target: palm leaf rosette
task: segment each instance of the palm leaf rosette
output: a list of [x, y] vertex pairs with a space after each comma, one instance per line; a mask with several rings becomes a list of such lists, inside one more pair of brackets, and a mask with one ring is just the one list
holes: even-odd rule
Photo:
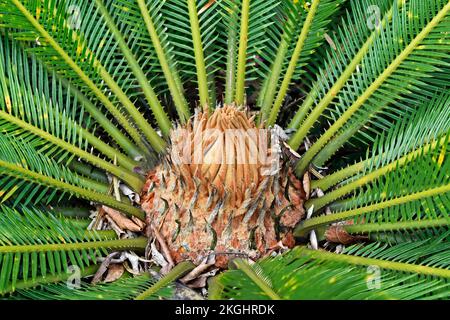
[[445, 299], [449, 297], [450, 125], [449, 73], [450, 69], [450, 2], [446, 0], [316, 0], [308, 2], [300, 0], [157, 0], [0, 0], [0, 291], [4, 299], [156, 299], [160, 298], [267, 299]]

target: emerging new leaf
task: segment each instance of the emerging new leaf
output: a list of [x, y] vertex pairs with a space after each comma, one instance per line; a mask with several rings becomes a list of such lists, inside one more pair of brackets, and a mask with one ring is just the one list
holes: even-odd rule
[[237, 255], [258, 258], [281, 246], [292, 246], [294, 243], [291, 230], [304, 215], [303, 203], [306, 196], [301, 181], [296, 178], [290, 168], [289, 163], [292, 155], [284, 143], [284, 132], [278, 128], [257, 128], [252, 118], [247, 113], [232, 106], [215, 109], [213, 113], [199, 112], [184, 126], [180, 126], [171, 132], [171, 148], [161, 164], [149, 173], [143, 192], [142, 206], [153, 226], [159, 230], [164, 237], [176, 262], [188, 259], [196, 261], [211, 253], [215, 253], [218, 266], [225, 267], [229, 258]]

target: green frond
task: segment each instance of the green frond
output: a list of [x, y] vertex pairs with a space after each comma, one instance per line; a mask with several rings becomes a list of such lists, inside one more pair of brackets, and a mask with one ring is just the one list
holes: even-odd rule
[[82, 270], [97, 263], [97, 258], [106, 254], [109, 249], [138, 248], [144, 248], [147, 241], [138, 239], [118, 240], [116, 234], [112, 231], [106, 232], [88, 232], [83, 228], [67, 219], [59, 219], [50, 213], [28, 208], [21, 207], [20, 211], [11, 209], [7, 207], [0, 207], [0, 281], [0, 291], [3, 295], [8, 292], [13, 292], [17, 288], [28, 286], [36, 286], [42, 281], [46, 281], [46, 276], [57, 277], [67, 273], [70, 266], [75, 266]]
[[433, 235], [442, 233], [450, 224], [450, 219], [446, 217], [439, 218], [414, 220], [396, 222], [370, 223], [365, 223], [341, 226], [345, 231], [351, 234], [365, 234], [369, 236], [369, 238], [381, 241], [394, 241], [394, 239], [409, 238], [423, 239]]
[[[379, 99], [384, 97], [385, 101], [390, 101], [404, 91], [405, 80], [399, 74], [415, 70], [424, 77], [426, 72], [436, 70], [434, 65], [439, 64], [439, 60], [425, 59], [433, 54], [426, 55], [427, 51], [444, 51], [448, 49], [447, 38], [442, 36], [442, 30], [448, 29], [450, 20], [446, 17], [450, 9], [450, 4], [444, 1], [431, 4], [418, 3], [413, 0], [408, 6], [395, 10], [393, 15], [392, 28], [382, 29], [380, 33], [380, 41], [375, 41], [366, 58], [370, 60], [362, 64], [369, 70], [362, 75], [355, 75], [355, 81], [350, 83], [347, 90], [342, 90], [343, 98], [340, 100], [343, 112], [333, 124], [309, 149], [299, 162], [296, 169], [298, 173], [304, 172], [313, 158], [334, 135], [353, 117], [359, 113], [375, 108], [379, 105]], [[428, 16], [432, 14], [433, 19], [414, 19], [415, 16]], [[302, 131], [307, 130], [308, 126], [301, 128]], [[412, 30], [411, 24], [418, 28]], [[375, 58], [379, 63], [373, 63]], [[387, 43], [390, 50], [386, 50]], [[371, 78], [369, 74], [375, 75]], [[412, 83], [407, 81], [406, 85]], [[411, 35], [411, 30], [415, 31]], [[401, 35], [406, 35], [404, 39]]]
[[[407, 222], [394, 224], [390, 223], [382, 224], [363, 224], [355, 226], [357, 228], [353, 230], [344, 226], [344, 230], [352, 234], [366, 234], [369, 239], [373, 241], [391, 244], [398, 244], [415, 241], [421, 241], [436, 237], [448, 231], [448, 221], [443, 222], [444, 218], [440, 219]], [[404, 226], [399, 227], [400, 224], [404, 224]], [[385, 231], [380, 231], [382, 227]], [[360, 230], [357, 229], [361, 226]]]
[[236, 94], [235, 101], [238, 106], [243, 106], [245, 103], [245, 79], [247, 60], [247, 54], [249, 34], [250, 0], [243, 0], [242, 3], [240, 15], [240, 21], [239, 40], [237, 64], [236, 83]]
[[343, 253], [356, 256], [375, 259], [380, 259], [397, 262], [413, 264], [435, 268], [450, 269], [450, 260], [447, 253], [450, 247], [450, 243], [448, 242], [450, 235], [450, 230], [448, 230], [437, 236], [428, 237], [427, 239], [416, 241], [409, 241], [395, 245], [391, 245], [384, 243], [376, 242], [364, 245], [354, 245], [345, 249]]
[[[450, 272], [447, 268], [440, 268], [409, 263], [388, 261], [408, 250], [403, 247], [392, 247], [385, 251], [385, 257], [379, 249], [379, 254], [370, 258], [353, 256], [355, 250], [349, 249], [347, 254], [337, 254], [297, 247], [285, 254], [272, 258], [267, 258], [257, 263], [262, 271], [252, 274], [261, 277], [261, 273], [270, 280], [273, 292], [283, 299], [419, 299], [432, 299], [448, 297], [448, 292]], [[268, 299], [272, 297], [256, 283], [268, 280], [256, 280], [238, 266], [237, 270], [228, 271], [216, 277], [213, 286], [211, 299]], [[417, 270], [427, 274], [430, 279], [425, 279], [421, 276], [416, 274]], [[435, 253], [434, 259], [439, 260], [439, 253]], [[443, 246], [435, 252], [442, 253]]]
[[[283, 32], [277, 35], [280, 43], [277, 43], [276, 38], [266, 44], [266, 49], [259, 54], [266, 63], [261, 64], [261, 68], [257, 70], [261, 78], [265, 79], [260, 90], [257, 105], [261, 107], [261, 113], [266, 114], [272, 100], [274, 99], [279, 78], [283, 70], [286, 66], [286, 57], [290, 51], [294, 37], [298, 34], [306, 14], [305, 4], [300, 1], [295, 2], [291, 1], [282, 1], [279, 19], [287, 21], [281, 27]], [[260, 115], [261, 119], [264, 116]]]
[[[235, 95], [235, 88], [236, 74], [235, 74], [237, 59], [238, 31], [239, 30], [238, 23], [238, 15], [239, 11], [237, 5], [233, 2], [230, 8], [225, 9], [222, 18], [224, 22], [225, 28], [227, 31], [226, 38], [226, 46], [224, 43], [223, 47], [227, 47], [223, 54], [226, 54], [227, 58], [224, 70], [225, 70], [225, 75], [224, 104], [228, 105], [232, 105], [234, 101]], [[221, 1], [220, 4], [222, 4], [225, 2]]]
[[203, 43], [197, 5], [197, 0], [189, 0], [187, 1], [189, 16], [191, 33], [194, 52], [194, 55], [197, 73], [197, 81], [199, 93], [200, 106], [204, 109], [208, 107], [210, 103], [209, 99], [208, 88], [208, 83], [206, 67]]
[[[0, 2], [0, 9], [5, 12], [3, 26], [7, 27], [12, 36], [19, 40], [26, 40], [32, 46], [29, 50], [50, 68], [71, 81], [76, 87], [90, 90], [94, 95], [118, 121], [140, 147], [145, 151], [145, 146], [142, 142], [141, 133], [134, 127], [133, 120], [138, 125], [142, 132], [156, 150], [161, 152], [164, 147], [164, 142], [144, 119], [142, 115], [124, 92], [119, 84], [114, 80], [115, 75], [111, 73], [103, 66], [107, 65], [111, 69], [112, 65], [103, 63], [95, 54], [102, 52], [104, 45], [100, 45], [98, 37], [99, 32], [105, 32], [105, 22], [99, 17], [95, 18], [96, 14], [95, 8], [87, 1], [76, 5], [80, 12], [80, 17], [92, 16], [91, 23], [87, 24], [90, 28], [95, 21], [98, 25], [88, 33], [83, 33], [85, 27], [82, 22], [79, 30], [74, 27], [71, 22], [67, 21], [66, 10], [69, 2], [63, 1], [44, 0], [31, 2], [27, 1], [13, 0]], [[114, 100], [110, 99], [104, 91], [105, 87], [104, 82], [114, 96]], [[117, 102], [121, 103], [129, 116], [123, 113], [122, 108], [118, 107]], [[92, 40], [97, 41], [97, 47], [90, 46]], [[115, 67], [115, 73], [122, 69]], [[96, 52], [90, 48], [96, 48]]]
[[[103, 111], [96, 107], [92, 101], [66, 79], [59, 77], [54, 74], [65, 88], [69, 91], [76, 101], [79, 102], [80, 107], [84, 108], [94, 118], [96, 123], [105, 131], [118, 146], [120, 146], [129, 157], [134, 160], [143, 158], [148, 153], [144, 150], [139, 150], [133, 143], [118, 127], [114, 126], [109, 118], [105, 115]], [[116, 156], [119, 162], [126, 162], [119, 152], [117, 152], [113, 155]], [[111, 157], [110, 153], [106, 152], [105, 147], [101, 148], [91, 142], [95, 147]]]
[[[56, 191], [51, 194], [46, 194], [47, 190], [45, 187], [40, 194], [39, 189], [32, 185], [21, 173], [20, 169], [31, 174], [35, 172], [58, 181], [64, 181], [75, 186], [81, 184], [78, 176], [67, 169], [58, 165], [55, 161], [37, 152], [30, 143], [25, 143], [25, 141], [11, 138], [1, 134], [0, 139], [0, 144], [2, 151], [0, 159], [2, 165], [0, 169], [2, 180], [2, 189], [1, 196], [2, 202], [7, 201], [11, 196], [16, 195], [15, 204], [25, 201], [25, 204], [32, 201], [39, 202], [45, 195], [45, 200], [47, 204], [57, 195]], [[19, 171], [11, 171], [10, 167], [16, 167]], [[35, 191], [30, 193], [30, 189]], [[37, 195], [37, 199], [32, 198]]]
[[[113, 34], [129, 66], [137, 80], [150, 106], [161, 131], [166, 136], [168, 135], [171, 127], [171, 123], [160, 102], [154, 90], [150, 84], [142, 68], [139, 64], [132, 51], [108, 10], [103, 0], [96, 0], [95, 2], [107, 25]], [[145, 130], [148, 126], [148, 124], [143, 117], [135, 118], [135, 120], [139, 127]]]
[[[265, 96], [262, 108], [263, 113], [269, 111], [267, 116], [268, 125], [274, 125], [281, 107], [292, 81], [298, 80], [302, 73], [306, 71], [304, 68], [308, 61], [314, 53], [316, 48], [324, 41], [327, 24], [331, 21], [330, 18], [344, 1], [340, 0], [324, 0], [313, 2], [309, 8], [307, 14], [300, 17], [305, 20], [301, 22], [301, 28], [297, 40], [295, 35], [292, 40], [292, 34], [290, 37], [292, 49], [288, 54], [289, 62], [286, 66], [286, 62], [280, 66], [274, 65], [272, 69], [275, 72], [270, 76], [274, 77], [274, 83], [281, 82], [279, 86], [279, 90], [275, 97], [276, 85], [271, 86], [269, 90], [264, 92]], [[281, 59], [285, 46], [282, 41], [279, 53]], [[279, 80], [280, 67], [284, 68], [284, 76]], [[289, 38], [289, 30], [285, 33]], [[289, 26], [290, 21], [286, 22]]]
[[[358, 67], [361, 61], [367, 53], [370, 47], [377, 38], [378, 34], [378, 28], [369, 28], [366, 11], [373, 3], [369, 1], [364, 0], [360, 1], [350, 1], [350, 7], [340, 19], [340, 22], [333, 32], [329, 36], [331, 41], [330, 46], [324, 55], [325, 61], [323, 67], [318, 69], [317, 76], [317, 80], [313, 84], [310, 91], [289, 125], [290, 128], [298, 129], [303, 123], [308, 115], [309, 123], [306, 124], [312, 127], [314, 118], [316, 121], [322, 113], [335, 97]], [[389, 0], [377, 1], [377, 6], [380, 11], [381, 19], [379, 23], [383, 26], [392, 19], [393, 1]], [[291, 140], [292, 147], [298, 147], [306, 134], [304, 131], [297, 133]], [[399, 0], [397, 4], [404, 5], [403, 1]]]
[[[179, 74], [177, 69], [169, 54], [172, 50], [170, 43], [167, 40], [167, 36], [162, 32], [163, 28], [161, 21], [161, 17], [158, 14], [159, 11], [157, 7], [159, 5], [156, 1], [149, 7], [144, 0], [138, 0], [139, 9], [146, 26], [151, 39], [152, 44], [151, 45], [154, 49], [158, 58], [158, 62], [160, 65], [174, 102], [178, 112], [179, 117], [182, 123], [186, 122], [188, 120], [190, 113], [188, 104], [184, 95], [184, 90], [180, 80]], [[128, 3], [126, 8], [130, 8], [132, 4]], [[135, 28], [139, 29], [138, 24]]]
[[397, 167], [403, 167], [407, 165], [415, 158], [425, 156], [442, 145], [446, 143], [450, 125], [447, 120], [449, 115], [449, 110], [448, 106], [450, 101], [447, 93], [439, 96], [429, 104], [425, 102], [411, 118], [406, 118], [399, 122], [388, 131], [385, 135], [381, 135], [379, 139], [374, 143], [372, 154], [366, 160], [341, 170], [329, 176], [311, 183], [313, 187], [327, 190], [336, 183], [343, 181], [336, 190], [329, 192], [323, 197], [309, 201], [308, 207], [314, 206], [315, 212], [324, 206], [356, 189], [365, 185], [398, 169]]
[[[0, 76], [2, 80], [0, 87], [0, 105], [3, 112], [19, 120], [25, 121], [54, 136], [82, 149], [86, 149], [86, 141], [80, 138], [77, 123], [89, 125], [90, 120], [82, 108], [78, 108], [76, 101], [69, 96], [65, 101], [64, 97], [67, 93], [55, 79], [51, 79], [42, 65], [33, 60], [29, 61], [24, 51], [19, 48], [17, 42], [10, 41], [2, 35], [0, 45]], [[72, 120], [76, 117], [77, 121]]]
[[[429, 110], [433, 110], [433, 105], [440, 103], [435, 101], [443, 98], [438, 96], [441, 92], [441, 88], [445, 92], [446, 86], [440, 87], [428, 82], [424, 77], [413, 86], [407, 82], [412, 79], [401, 79], [402, 85], [409, 88], [394, 101], [393, 98], [390, 102], [379, 100], [377, 105], [370, 111], [361, 113], [352, 120], [320, 151], [314, 159], [313, 164], [318, 167], [322, 167], [336, 152], [339, 149], [346, 145], [356, 142], [361, 142], [366, 145], [374, 145], [378, 136], [389, 130], [397, 122], [421, 112], [420, 108], [424, 100], [429, 103]], [[433, 75], [433, 79], [437, 79], [439, 75], [437, 70]], [[443, 123], [442, 119], [438, 119], [439, 123]], [[439, 107], [435, 110], [439, 113]], [[384, 99], [389, 99], [385, 95]]]
[[[231, 98], [234, 92], [238, 104], [243, 104], [249, 85], [253, 82], [258, 79], [259, 73], [262, 68], [268, 68], [265, 62], [274, 51], [277, 43], [281, 37], [282, 33], [282, 29], [277, 21], [282, 13], [282, 1], [273, 1], [269, 3], [258, 0], [254, 0], [247, 2], [232, 0], [219, 1], [224, 27], [220, 32], [218, 41], [222, 41], [221, 52], [222, 56], [226, 57], [227, 61], [218, 61], [217, 63], [226, 69], [226, 82], [225, 99], [226, 103], [230, 104], [235, 101]], [[243, 15], [243, 8], [245, 8], [245, 20], [242, 19]], [[239, 93], [235, 91], [239, 88]]]
[[422, 148], [433, 141], [438, 141], [450, 131], [450, 124], [447, 120], [450, 115], [450, 97], [447, 93], [437, 94], [430, 99], [418, 101], [419, 105], [412, 114], [401, 119], [392, 125], [390, 129], [380, 135], [373, 143], [366, 160], [362, 161], [331, 174], [321, 179], [312, 182], [312, 188], [320, 188], [325, 191], [338, 183], [344, 184], [350, 180], [373, 171], [389, 165], [400, 159], [405, 159], [411, 154]]
[[272, 282], [270, 278], [264, 274], [264, 270], [257, 264], [250, 264], [244, 260], [240, 259], [237, 259], [233, 261], [236, 266], [260, 288], [265, 294], [273, 300], [281, 300], [280, 296], [273, 290], [273, 286]]
[[[39, 138], [28, 139], [27, 144], [33, 144], [38, 151], [43, 153], [50, 158], [55, 159], [62, 165], [64, 157], [70, 155], [70, 159], [66, 162], [71, 163], [73, 157], [77, 156], [110, 173], [116, 176], [130, 186], [136, 191], [141, 190], [143, 183], [142, 178], [138, 175], [126, 169], [117, 166], [98, 157], [92, 155], [86, 151], [78, 148], [39, 129], [6, 114], [0, 111], [0, 126], [5, 134], [16, 139], [21, 139], [21, 135], [27, 135], [31, 133]], [[50, 143], [54, 145], [54, 148], [46, 143]], [[6, 125], [2, 122], [6, 119]]]
[[[124, 275], [118, 280], [112, 283], [92, 285], [82, 282], [79, 288], [73, 288], [64, 284], [52, 284], [43, 286], [36, 290], [20, 290], [11, 298], [21, 300], [27, 299], [36, 300], [103, 300], [107, 298], [110, 300], [129, 300], [138, 296], [150, 286], [154, 285], [156, 280], [147, 274], [136, 276], [130, 276]], [[160, 289], [146, 300], [168, 299], [172, 296], [173, 290], [169, 285]]]
[[132, 206], [118, 201], [113, 197], [94, 191], [86, 181], [65, 167], [58, 165], [55, 161], [40, 153], [29, 144], [23, 142], [23, 140], [14, 140], [0, 134], [0, 147], [2, 151], [0, 155], [0, 198], [3, 203], [13, 196], [15, 205], [22, 203], [39, 202], [50, 203], [59, 193], [59, 200], [65, 194], [75, 195], [81, 198], [106, 205], [128, 214], [143, 218], [143, 214], [141, 210]]
[[[131, 179], [133, 185], [140, 180], [133, 172], [138, 164], [102, 141], [82, 126], [90, 126], [90, 117], [86, 116], [83, 108], [78, 105], [77, 97], [72, 97], [69, 90], [63, 87], [61, 82], [54, 77], [50, 77], [43, 67], [33, 59], [29, 60], [23, 51], [18, 47], [16, 42], [5, 39], [5, 43], [0, 43], [0, 75], [3, 80], [0, 86], [0, 125], [3, 133], [17, 137], [30, 134], [48, 143], [42, 143], [43, 147], [39, 148], [40, 152], [50, 152], [53, 159], [57, 159], [58, 163], [69, 162], [76, 156], [95, 165], [104, 170], [118, 176], [123, 175]], [[123, 168], [122, 170], [110, 163], [99, 158], [86, 151], [91, 146], [95, 147], [112, 161], [116, 160]], [[49, 142], [55, 148], [50, 148]], [[30, 71], [34, 73], [30, 78]], [[54, 151], [59, 147], [60, 151]], [[17, 67], [12, 68], [15, 63]], [[138, 182], [138, 186], [143, 184]]]
[[193, 269], [194, 269], [195, 265], [189, 261], [185, 261], [178, 264], [165, 275], [162, 277], [149, 288], [138, 295], [133, 299], [138, 300], [146, 300], [154, 296], [162, 289], [166, 287]]
[[305, 221], [298, 227], [297, 234], [302, 234], [316, 227], [338, 221], [343, 221], [354, 218], [356, 223], [395, 223], [409, 221], [420, 221], [426, 219], [448, 218], [448, 213], [450, 205], [449, 197], [450, 187], [448, 174], [450, 167], [450, 160], [448, 146], [449, 142], [447, 134], [438, 142], [428, 147], [402, 161], [394, 162], [385, 167], [372, 171], [348, 184], [326, 195], [327, 199], [319, 198], [311, 201], [306, 205], [313, 206], [315, 211], [319, 210], [344, 189], [350, 190], [354, 187], [360, 186], [359, 190], [352, 197], [345, 201], [341, 211], [336, 211], [329, 215], [318, 216]]
[[209, 4], [209, 0], [192, 0], [187, 1], [181, 0], [174, 0], [172, 1], [161, 1], [161, 7], [160, 28], [165, 30], [166, 36], [167, 50], [171, 63], [177, 67], [181, 81], [187, 90], [189, 85], [196, 84], [196, 90], [197, 88], [201, 107], [206, 105], [213, 106], [216, 99], [214, 94], [215, 90], [215, 74], [217, 71], [217, 61], [220, 58], [218, 26], [221, 20], [217, 2]]

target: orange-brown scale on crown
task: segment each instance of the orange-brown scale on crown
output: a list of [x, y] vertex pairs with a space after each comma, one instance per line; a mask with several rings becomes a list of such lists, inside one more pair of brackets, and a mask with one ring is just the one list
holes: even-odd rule
[[[284, 162], [277, 146], [271, 141], [271, 130], [258, 131], [254, 121], [246, 113], [231, 106], [216, 109], [210, 116], [205, 112], [199, 112], [184, 126], [180, 126], [171, 132], [171, 147], [161, 164], [148, 173], [146, 184], [143, 191], [141, 204], [147, 215], [147, 219], [157, 228], [165, 239], [175, 262], [190, 260], [197, 262], [210, 253], [216, 253], [216, 266], [225, 267], [229, 258], [236, 254], [257, 258], [263, 256], [271, 249], [281, 242], [289, 247], [293, 245], [292, 229], [304, 215], [303, 205], [305, 194], [301, 181], [296, 178], [288, 164]], [[254, 156], [258, 152], [275, 161], [270, 163]], [[228, 134], [230, 129], [238, 130], [238, 135]], [[279, 170], [271, 166], [277, 160], [280, 165]]]

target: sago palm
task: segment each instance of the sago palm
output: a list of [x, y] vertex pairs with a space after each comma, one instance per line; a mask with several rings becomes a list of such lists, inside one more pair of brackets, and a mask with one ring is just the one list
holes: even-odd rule
[[[450, 258], [449, 234], [450, 184], [450, 93], [450, 1], [439, 0], [155, 0], [0, 0], [0, 292], [5, 299], [138, 299], [179, 297], [225, 299], [440, 299], [449, 298]], [[75, 276], [82, 278], [80, 285], [73, 286]]]

